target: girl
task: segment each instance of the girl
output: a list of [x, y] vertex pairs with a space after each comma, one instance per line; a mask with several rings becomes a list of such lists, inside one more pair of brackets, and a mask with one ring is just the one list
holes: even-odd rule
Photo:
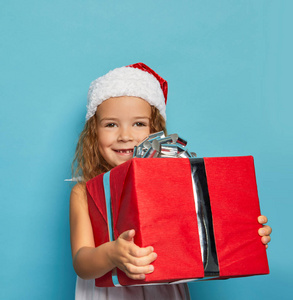
[[[74, 163], [76, 167], [74, 175], [81, 178], [79, 183], [73, 187], [70, 199], [70, 220], [73, 266], [78, 276], [76, 288], [76, 299], [189, 299], [187, 284], [132, 287], [122, 287], [98, 288], [94, 286], [94, 279], [102, 276], [116, 267], [124, 271], [130, 279], [143, 279], [155, 269], [152, 264], [158, 256], [152, 246], [141, 248], [132, 242], [136, 232], [132, 229], [121, 234], [117, 240], [95, 247], [92, 229], [88, 211], [85, 182], [92, 178], [121, 164], [132, 158], [134, 146], [138, 145], [141, 141], [151, 133], [162, 130], [166, 133], [165, 121], [166, 117], [167, 82], [146, 65], [142, 63], [116, 69], [93, 81], [88, 92], [87, 121], [78, 141]], [[265, 225], [258, 231], [262, 241], [266, 246], [270, 239], [271, 228]], [[267, 218], [261, 215], [258, 220], [261, 225], [267, 222]]]

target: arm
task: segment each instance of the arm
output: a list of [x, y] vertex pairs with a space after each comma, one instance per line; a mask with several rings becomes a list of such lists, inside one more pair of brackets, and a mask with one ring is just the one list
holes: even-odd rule
[[130, 230], [122, 233], [116, 241], [106, 243], [98, 247], [95, 247], [92, 228], [89, 216], [87, 202], [86, 189], [84, 185], [78, 183], [72, 190], [70, 198], [70, 233], [72, 253], [73, 262], [73, 266], [78, 276], [84, 279], [88, 279], [97, 278], [102, 276], [114, 268], [117, 267], [126, 273], [127, 276], [133, 279], [144, 279], [146, 274], [151, 273], [153, 270], [151, 263], [155, 260], [157, 255], [153, 251], [152, 247], [141, 248], [133, 243], [133, 238], [135, 234], [135, 230]]
[[[261, 237], [261, 239], [262, 243], [266, 245], [266, 248], [268, 248], [268, 244], [270, 241], [271, 240], [270, 235], [272, 232], [272, 228], [270, 226], [266, 225], [263, 226], [263, 227], [258, 230], [258, 232]], [[264, 224], [268, 222], [268, 221], [267, 217], [262, 215], [258, 217], [258, 221], [260, 224]]]

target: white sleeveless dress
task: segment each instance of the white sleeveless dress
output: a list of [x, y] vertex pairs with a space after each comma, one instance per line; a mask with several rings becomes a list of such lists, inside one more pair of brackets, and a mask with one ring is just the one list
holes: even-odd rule
[[170, 300], [190, 300], [190, 297], [188, 287], [186, 283], [175, 284], [171, 285], [149, 285], [133, 287], [104, 287], [106, 288], [95, 287], [95, 280], [84, 280], [77, 276], [75, 296], [75, 300], [105, 300], [109, 299], [114, 300], [125, 300], [123, 299], [132, 300], [141, 300], [145, 299], [150, 300]]

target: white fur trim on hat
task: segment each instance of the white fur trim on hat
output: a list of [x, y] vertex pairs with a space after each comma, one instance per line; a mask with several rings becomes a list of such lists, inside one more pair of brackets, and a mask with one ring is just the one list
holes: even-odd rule
[[129, 96], [139, 97], [145, 100], [151, 105], [155, 106], [166, 121], [166, 108], [164, 95], [159, 82], [154, 76], [149, 73], [133, 67], [120, 67], [122, 68], [117, 68], [109, 72], [105, 75], [93, 81], [90, 86], [88, 93], [88, 100], [86, 120], [90, 119], [95, 113], [98, 105], [99, 105], [104, 101], [112, 97]]

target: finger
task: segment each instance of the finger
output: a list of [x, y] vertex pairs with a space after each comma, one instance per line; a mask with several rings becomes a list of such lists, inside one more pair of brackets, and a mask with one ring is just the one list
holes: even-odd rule
[[153, 265], [141, 266], [138, 267], [128, 263], [126, 264], [125, 265], [125, 273], [130, 274], [128, 275], [132, 275], [147, 274], [152, 273], [154, 271], [154, 267]]
[[263, 236], [261, 239], [262, 243], [265, 245], [267, 245], [271, 240], [270, 236]]
[[258, 221], [260, 224], [264, 224], [268, 222], [268, 220], [266, 216], [261, 215], [261, 216], [258, 217]]
[[135, 230], [133, 229], [126, 231], [122, 233], [119, 237], [120, 238], [121, 238], [127, 241], [132, 241], [135, 235]]
[[266, 231], [267, 235], [270, 235], [272, 232], [272, 228], [269, 226], [268, 225], [264, 225], [263, 227]]
[[131, 279], [136, 280], [144, 280], [146, 276], [144, 275], [146, 274], [133, 274], [126, 271], [125, 270], [125, 274]]
[[272, 232], [272, 228], [270, 226], [266, 225], [263, 226], [263, 227], [258, 230], [259, 235], [262, 236], [269, 236]]
[[144, 266], [149, 265], [156, 260], [157, 256], [158, 255], [154, 252], [153, 252], [149, 254], [149, 255], [141, 257], [131, 257], [129, 258], [129, 262], [135, 266]]
[[154, 250], [154, 248], [152, 246], [146, 247], [145, 248], [137, 246], [138, 245], [133, 244], [130, 249], [129, 252], [130, 255], [136, 257], [140, 257], [147, 256], [153, 252]]

